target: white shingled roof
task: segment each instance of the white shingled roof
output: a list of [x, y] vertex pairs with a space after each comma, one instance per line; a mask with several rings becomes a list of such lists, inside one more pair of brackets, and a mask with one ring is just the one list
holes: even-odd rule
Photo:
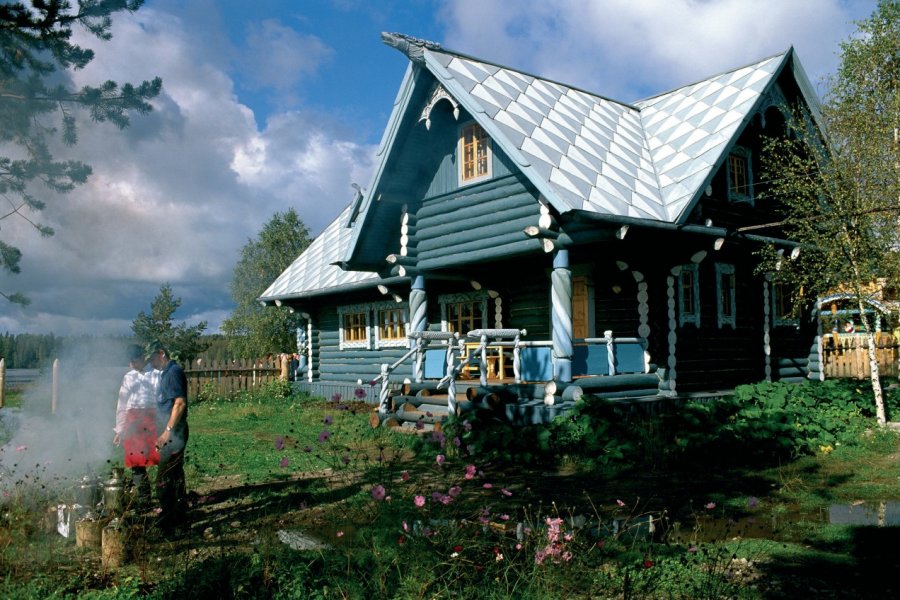
[[340, 261], [347, 249], [353, 230], [345, 225], [352, 209], [352, 205], [347, 207], [271, 285], [260, 296], [261, 300], [283, 299], [302, 294], [306, 296], [332, 289], [361, 283], [367, 280], [380, 280], [377, 274], [368, 272], [346, 271], [333, 263]]
[[[574, 210], [675, 223], [683, 217], [781, 67], [791, 51], [629, 105], [525, 73], [441, 49], [438, 45], [398, 35], [400, 50], [428, 69], [453, 97], [473, 115], [560, 214]], [[367, 282], [374, 286], [380, 278], [375, 273], [345, 271], [334, 264], [352, 254], [353, 229], [345, 226], [351, 210], [349, 206], [261, 296], [262, 300], [308, 296]], [[389, 128], [403, 116], [404, 106], [397, 106]], [[382, 152], [380, 158], [386, 161], [391, 152]], [[370, 190], [377, 186], [378, 170]]]
[[706, 181], [723, 152], [766, 89], [787, 53], [631, 105], [620, 103], [578, 89], [426, 45], [423, 62], [458, 101], [469, 109], [495, 139], [502, 136], [501, 146], [534, 176], [551, 189], [548, 198], [558, 211], [581, 210], [613, 215], [676, 222]]

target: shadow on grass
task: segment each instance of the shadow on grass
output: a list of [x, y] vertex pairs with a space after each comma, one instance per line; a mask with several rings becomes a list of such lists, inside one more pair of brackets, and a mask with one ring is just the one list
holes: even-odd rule
[[790, 598], [813, 597], [868, 599], [897, 597], [900, 587], [896, 576], [900, 567], [900, 528], [888, 527], [861, 526], [849, 528], [849, 535], [840, 541], [811, 542], [806, 544], [802, 551], [787, 545], [773, 551], [770, 560], [759, 566], [765, 578], [778, 583], [771, 586], [766, 598]]

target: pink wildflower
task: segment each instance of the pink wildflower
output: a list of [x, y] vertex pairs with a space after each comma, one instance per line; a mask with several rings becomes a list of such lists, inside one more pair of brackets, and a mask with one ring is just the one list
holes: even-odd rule
[[512, 492], [505, 488], [501, 488], [501, 493], [506, 496], [512, 496]]
[[401, 477], [402, 481], [408, 481], [410, 478], [408, 471], [404, 470], [403, 472], [402, 470]]
[[491, 483], [487, 482], [483, 484], [483, 488], [486, 489], [490, 489], [494, 486]]
[[319, 442], [324, 442], [328, 440], [331, 434], [328, 430], [324, 430], [319, 434], [318, 438]]
[[706, 504], [705, 507], [707, 510], [711, 510], [715, 508], [716, 506], [715, 502], [710, 502]]
[[288, 466], [289, 462], [289, 458], [286, 456], [281, 459], [281, 460], [279, 464], [281, 468], [285, 468]]
[[280, 450], [279, 451], [283, 450], [284, 446], [284, 437], [280, 436], [276, 436], [274, 443], [276, 450]]
[[444, 464], [445, 460], [445, 456], [441, 454], [440, 454], [436, 456], [436, 462], [438, 466], [442, 466]]
[[476, 466], [471, 464], [466, 466], [465, 478], [466, 480], [470, 480], [474, 478], [476, 473]]
[[617, 498], [616, 503], [619, 507], [624, 507], [625, 505], [625, 504], [622, 500], [618, 499]]
[[386, 491], [383, 485], [378, 484], [372, 487], [371, 493], [372, 497], [377, 501], [381, 501], [385, 499]]
[[453, 486], [448, 490], [448, 494], [453, 497], [456, 497], [460, 495], [463, 489], [459, 486]]
[[337, 532], [336, 533], [336, 537], [340, 538], [344, 536], [344, 532], [343, 531], [339, 531]]
[[424, 506], [425, 504], [425, 497], [421, 495], [416, 495], [414, 498], [414, 502], [415, 506], [420, 508]]
[[361, 387], [357, 387], [355, 390], [354, 394], [356, 398], [361, 400], [365, 398], [367, 394], [365, 390]]

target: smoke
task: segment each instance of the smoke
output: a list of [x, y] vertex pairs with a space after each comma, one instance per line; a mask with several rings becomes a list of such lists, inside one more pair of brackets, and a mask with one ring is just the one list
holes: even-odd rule
[[123, 376], [128, 369], [123, 340], [91, 340], [64, 351], [57, 361], [57, 401], [54, 413], [52, 405], [53, 368], [47, 367], [39, 380], [30, 385], [24, 392], [21, 409], [0, 408], [0, 425], [12, 438], [0, 450], [0, 499], [25, 498], [36, 494], [62, 500], [67, 498], [55, 496], [74, 489], [75, 483], [87, 475], [107, 478], [112, 466], [123, 461], [122, 450], [113, 445], [117, 393]]

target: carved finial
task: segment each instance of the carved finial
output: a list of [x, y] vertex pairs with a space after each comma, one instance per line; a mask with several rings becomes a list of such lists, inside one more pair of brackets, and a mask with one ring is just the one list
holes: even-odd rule
[[440, 45], [434, 42], [414, 37], [399, 33], [382, 32], [381, 36], [383, 42], [387, 45], [395, 48], [407, 55], [412, 61], [421, 63], [424, 59], [424, 48], [436, 50], [440, 50]]

